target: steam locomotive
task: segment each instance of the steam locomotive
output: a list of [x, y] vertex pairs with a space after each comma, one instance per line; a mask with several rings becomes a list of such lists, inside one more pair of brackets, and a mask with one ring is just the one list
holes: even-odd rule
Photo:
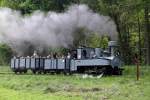
[[71, 51], [71, 53], [68, 53], [67, 57], [58, 58], [56, 57], [39, 57], [34, 54], [34, 57], [15, 57], [11, 59], [11, 66], [10, 66], [13, 72], [14, 71], [16, 73], [27, 73], [28, 70], [31, 70], [34, 74], [39, 73], [39, 74], [44, 73], [42, 74], [51, 73], [62, 73], [66, 74], [79, 73], [98, 74], [102, 74], [101, 73], [112, 75], [113, 74], [119, 75], [122, 74], [122, 68], [121, 70], [122, 61], [117, 51], [116, 52], [117, 45], [116, 41], [110, 41], [108, 44], [108, 49], [106, 50], [99, 48], [81, 47]]

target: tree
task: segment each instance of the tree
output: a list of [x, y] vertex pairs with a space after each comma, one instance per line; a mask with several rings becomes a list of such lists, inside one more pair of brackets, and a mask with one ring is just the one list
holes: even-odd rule
[[108, 41], [108, 36], [100, 36], [95, 33], [90, 34], [86, 39], [87, 43], [87, 45], [91, 47], [96, 48], [96, 47], [106, 49], [108, 47], [108, 43], [109, 39]]
[[[122, 53], [122, 57], [123, 57], [126, 64], [131, 64], [135, 53], [136, 53], [136, 50], [131, 48], [136, 48], [139, 47], [140, 56], [141, 54], [142, 43], [141, 40], [143, 35], [141, 34], [144, 32], [143, 29], [143, 18], [144, 14], [143, 11], [145, 3], [144, 4], [145, 0], [99, 0], [99, 6], [100, 12], [106, 15], [108, 15], [113, 19], [116, 24], [118, 33], [118, 41], [120, 45], [120, 50]], [[135, 47], [131, 47], [131, 42], [133, 42], [133, 40], [131, 40], [131, 34], [133, 33], [140, 34], [138, 35], [139, 39], [139, 45], [138, 47], [136, 43], [134, 46]], [[146, 1], [148, 2], [145, 4], [149, 5], [150, 3], [148, 3], [149, 0]], [[146, 33], [145, 37], [148, 38], [147, 36], [148, 36]], [[146, 22], [148, 22], [147, 20]], [[148, 31], [147, 33], [149, 33]], [[148, 40], [150, 39], [146, 39]], [[147, 44], [149, 44], [148, 42]], [[147, 25], [148, 27], [148, 24]]]
[[[118, 33], [118, 42], [120, 45], [120, 50], [122, 53], [122, 57], [123, 57], [126, 64], [132, 64], [132, 60], [134, 56], [135, 53], [139, 52], [140, 58], [141, 59], [145, 58], [147, 61], [149, 65], [150, 63], [150, 28], [149, 21], [150, 15], [149, 11], [150, 5], [150, 0], [0, 0], [0, 6], [3, 7], [8, 7], [14, 9], [19, 10], [24, 14], [29, 14], [35, 11], [36, 10], [40, 10], [45, 12], [50, 11], [62, 12], [70, 6], [70, 5], [75, 4], [87, 4], [93, 11], [101, 14], [104, 15], [110, 16], [114, 21], [116, 25]], [[74, 48], [77, 47], [81, 44], [87, 44], [94, 47], [97, 46], [104, 47], [101, 45], [103, 38], [105, 41], [106, 36], [102, 37], [95, 37], [95, 34], [91, 34], [94, 36], [85, 37], [84, 32], [87, 30], [80, 28], [75, 31], [75, 32], [77, 36], [73, 42], [74, 44]], [[145, 49], [141, 49], [146, 47], [146, 53], [144, 57], [143, 53]], [[106, 42], [102, 43], [105, 44], [105, 43]], [[91, 39], [88, 38], [90, 37]]]
[[4, 44], [0, 44], [0, 65], [5, 65], [9, 63], [11, 56], [12, 52], [10, 48], [6, 45]]
[[31, 13], [36, 10], [39, 10], [47, 12], [48, 11], [55, 11], [60, 12], [64, 11], [64, 9], [72, 2], [69, 0], [0, 0], [0, 6], [4, 7], [8, 7], [14, 9], [19, 10], [23, 13], [21, 14], [26, 14]]
[[145, 0], [144, 4], [144, 8], [145, 22], [145, 46], [147, 49], [147, 64], [150, 65], [150, 21], [148, 20], [150, 20], [149, 16], [150, 18], [149, 12], [150, 4], [149, 0]]

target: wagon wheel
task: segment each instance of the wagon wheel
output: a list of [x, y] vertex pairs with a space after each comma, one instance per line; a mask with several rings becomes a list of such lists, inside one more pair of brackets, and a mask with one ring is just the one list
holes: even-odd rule
[[22, 71], [25, 73], [27, 73], [27, 70]]
[[44, 74], [47, 74], [47, 71], [43, 71]]
[[56, 71], [56, 74], [60, 74], [61, 72], [60, 71]]
[[22, 74], [23, 71], [19, 71], [19, 74]]
[[64, 75], [73, 75], [71, 74], [73, 73], [68, 70], [64, 70], [63, 74], [64, 72]]
[[72, 75], [74, 73], [70, 71], [69, 74], [70, 75]]
[[38, 71], [38, 74], [42, 74], [42, 71]]
[[33, 72], [31, 73], [36, 74], [36, 71], [34, 70], [31, 71]]
[[14, 73], [17, 74], [18, 73], [15, 69]]

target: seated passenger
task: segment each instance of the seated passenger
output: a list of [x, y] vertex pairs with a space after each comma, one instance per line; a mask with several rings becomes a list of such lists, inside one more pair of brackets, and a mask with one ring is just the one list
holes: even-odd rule
[[37, 51], [34, 51], [33, 56], [34, 57], [38, 57]]
[[71, 55], [68, 51], [67, 58], [70, 59], [71, 57]]
[[87, 58], [87, 54], [86, 50], [83, 50], [83, 57], [86, 58]]
[[27, 56], [27, 58], [30, 58], [30, 56]]
[[53, 56], [54, 59], [58, 58], [57, 57], [57, 53], [54, 53]]
[[96, 58], [96, 55], [94, 51], [91, 51], [90, 54], [90, 58]]
[[16, 56], [13, 56], [13, 59], [16, 59]]
[[77, 51], [74, 51], [73, 54], [73, 58], [76, 59], [77, 57]]
[[60, 57], [63, 59], [66, 57], [63, 55]]
[[47, 58], [51, 58], [51, 57], [50, 53], [47, 57]]

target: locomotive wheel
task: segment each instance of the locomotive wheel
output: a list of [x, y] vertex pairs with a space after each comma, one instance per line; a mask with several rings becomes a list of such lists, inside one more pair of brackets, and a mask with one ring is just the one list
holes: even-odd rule
[[113, 71], [113, 75], [120, 75], [120, 71], [118, 67], [114, 67]]
[[117, 67], [115, 67], [114, 70], [113, 74], [116, 75], [122, 75], [122, 69], [121, 69]]
[[106, 69], [104, 73], [106, 75], [112, 75], [113, 73], [113, 68], [109, 66], [110, 67], [106, 67]]

